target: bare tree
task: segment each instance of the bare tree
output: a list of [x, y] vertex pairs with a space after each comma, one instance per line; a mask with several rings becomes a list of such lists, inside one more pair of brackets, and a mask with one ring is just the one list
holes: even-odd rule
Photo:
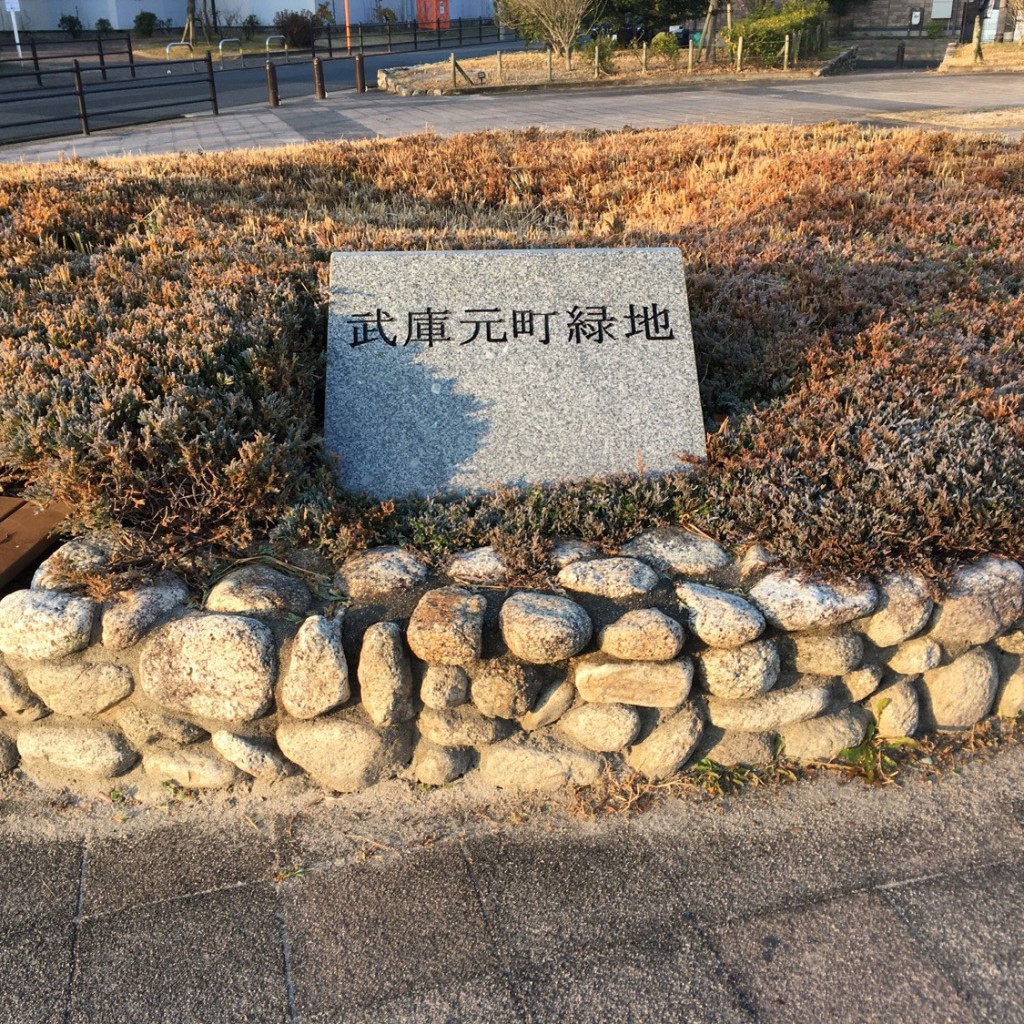
[[572, 48], [586, 25], [592, 24], [597, 17], [600, 5], [599, 0], [498, 0], [497, 7], [500, 20], [510, 27], [531, 37], [543, 39], [551, 45], [555, 53], [564, 57], [567, 70], [571, 68]]

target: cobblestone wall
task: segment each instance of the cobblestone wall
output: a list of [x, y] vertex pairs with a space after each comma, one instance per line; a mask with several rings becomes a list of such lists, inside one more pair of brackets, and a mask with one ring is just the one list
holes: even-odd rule
[[171, 575], [99, 603], [74, 590], [83, 570], [102, 574], [108, 555], [97, 544], [75, 540], [43, 564], [29, 588], [0, 600], [0, 771], [22, 770], [39, 779], [94, 780], [138, 772], [189, 787], [226, 787], [250, 777], [276, 779], [303, 771], [315, 785], [345, 793], [397, 775], [438, 786], [475, 770], [496, 787], [541, 791], [596, 782], [611, 761], [657, 781], [706, 756], [722, 764], [763, 764], [778, 756], [822, 760], [862, 741], [870, 725], [885, 737], [910, 736], [921, 730], [969, 728], [990, 714], [1016, 716], [1024, 707], [1024, 569], [1013, 560], [991, 555], [956, 569], [937, 601], [923, 578], [896, 573], [858, 582], [812, 579], [775, 564], [762, 546], [735, 553], [698, 534], [664, 528], [640, 535], [614, 556], [600, 556], [579, 542], [563, 542], [554, 552], [559, 571], [546, 590], [509, 589], [502, 559], [488, 548], [457, 556], [438, 578], [411, 552], [381, 547], [348, 560], [336, 578], [314, 589], [303, 576], [261, 562], [237, 567], [200, 597]]

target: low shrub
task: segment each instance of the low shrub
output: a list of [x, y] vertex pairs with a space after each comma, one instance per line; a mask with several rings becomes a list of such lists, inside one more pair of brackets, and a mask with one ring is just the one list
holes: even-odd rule
[[243, 36], [246, 40], [250, 39], [259, 32], [262, 26], [258, 17], [254, 14], [250, 14], [241, 22], [241, 27]]
[[141, 37], [145, 38], [149, 38], [153, 36], [159, 24], [159, 20], [154, 12], [146, 11], [141, 11], [135, 16], [133, 26], [135, 33]]
[[83, 30], [83, 25], [81, 21], [77, 16], [68, 14], [62, 14], [58, 21], [58, 28], [62, 31], [67, 32], [73, 39], [77, 39], [81, 37]]
[[[782, 63], [786, 35], [790, 36], [794, 51], [799, 44], [799, 51], [805, 55], [817, 51], [817, 31], [827, 10], [827, 4], [822, 0], [788, 0], [777, 14], [770, 2], [755, 8], [747, 17], [734, 23], [731, 29], [723, 34], [735, 50], [739, 38], [743, 38], [744, 54], [768, 67]], [[798, 37], [804, 41], [800, 44], [795, 43]]]
[[616, 52], [614, 43], [608, 35], [600, 35], [587, 41], [580, 49], [580, 57], [585, 66], [593, 68], [596, 62], [601, 73], [610, 74], [615, 71], [615, 62]]
[[312, 47], [322, 28], [322, 22], [318, 16], [309, 12], [284, 10], [274, 15], [273, 24], [276, 30], [285, 37], [287, 44], [291, 47], [304, 49]]
[[[1024, 558], [1024, 353], [1020, 326], [1024, 321], [1024, 149], [990, 138], [832, 127], [705, 127], [617, 133], [495, 133], [309, 146], [265, 153], [214, 154], [0, 167], [0, 404], [0, 481], [72, 505], [77, 527], [117, 525], [140, 557], [185, 568], [254, 552], [313, 543], [335, 560], [368, 543], [409, 543], [438, 558], [453, 547], [495, 543], [526, 576], [542, 567], [553, 536], [580, 536], [608, 551], [652, 524], [688, 523], [734, 545], [765, 538], [783, 559], [841, 572], [929, 564], [986, 551]], [[340, 492], [319, 449], [324, 381], [328, 257], [332, 250], [624, 246], [677, 245], [684, 255], [709, 456], [706, 467], [651, 479], [629, 476], [545, 487], [508, 488], [472, 498], [382, 502]]]
[[113, 30], [112, 22], [105, 18], [99, 18], [95, 23], [95, 31], [98, 37], [110, 34]]
[[660, 32], [653, 37], [649, 46], [650, 55], [663, 61], [674, 65], [679, 57], [679, 43], [674, 34], [666, 32]]

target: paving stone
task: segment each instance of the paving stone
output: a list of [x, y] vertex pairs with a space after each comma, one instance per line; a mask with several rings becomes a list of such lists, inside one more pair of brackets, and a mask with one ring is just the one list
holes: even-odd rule
[[[669, 1021], [738, 1024], [754, 1021], [729, 987], [716, 954], [707, 944], [647, 845], [625, 829], [614, 828], [592, 836], [560, 836], [554, 857], [545, 840], [511, 833], [472, 837], [465, 842], [469, 864], [503, 948], [508, 950], [517, 986], [533, 1020], [662, 1022]], [[641, 901], [635, 896], [641, 885], [647, 897]]]
[[686, 613], [689, 627], [700, 640], [712, 647], [737, 647], [757, 639], [765, 629], [765, 619], [758, 609], [742, 597], [701, 584], [688, 582], [676, 586], [676, 594]]
[[430, 591], [421, 598], [413, 612], [407, 628], [407, 642], [413, 654], [427, 663], [442, 665], [465, 665], [480, 658], [482, 651], [483, 616], [486, 609], [486, 600], [481, 596], [460, 588], [446, 587]]
[[562, 569], [557, 576], [559, 584], [569, 590], [617, 600], [644, 596], [654, 590], [658, 583], [657, 573], [641, 561], [632, 558], [614, 557], [574, 562]]
[[290, 959], [296, 1019], [346, 1020], [360, 1012], [377, 1021], [382, 1007], [420, 992], [466, 992], [469, 1005], [476, 1003], [473, 990], [488, 994], [484, 1002], [497, 1011], [494, 1020], [518, 1020], [517, 1008], [505, 982], [506, 972], [492, 939], [459, 847], [453, 843], [439, 843], [426, 850], [404, 852], [403, 856], [341, 866], [310, 873], [281, 889], [281, 899], [290, 941]]
[[[709, 936], [763, 1024], [820, 1024], [824, 1021], [857, 1020], [871, 1023], [898, 1020], [927, 1020], [970, 1023], [978, 1019], [901, 920], [872, 893], [858, 893], [832, 901], [716, 926]], [[899, 949], [899, 970], [893, 969], [892, 950]], [[885, 984], [864, 985], [864, 978], [885, 979]], [[820, 980], [816, 985], [806, 983], [812, 978]]]
[[82, 849], [80, 842], [55, 837], [28, 840], [0, 834], [0, 943], [0, 1020], [7, 1024], [61, 1023], [64, 1018], [66, 987], [72, 971], [72, 942], [81, 874]]
[[255, 830], [250, 824], [227, 820], [217, 823], [189, 821], [185, 825], [168, 815], [166, 821], [146, 830], [129, 830], [90, 839], [82, 911], [86, 916], [114, 915], [128, 909], [233, 887], [241, 884], [268, 880], [275, 870], [274, 831], [271, 823]]
[[685, 638], [683, 627], [658, 609], [636, 609], [626, 613], [601, 631], [598, 644], [602, 652], [617, 659], [627, 661], [668, 661], [677, 657], [682, 649]]
[[570, 659], [584, 648], [591, 638], [593, 627], [587, 612], [573, 601], [559, 596], [532, 592], [519, 592], [508, 598], [502, 605], [499, 620], [503, 638], [510, 652], [520, 659], [533, 664], [550, 664]]
[[1020, 967], [1024, 952], [1019, 913], [1024, 894], [1019, 864], [1007, 863], [979, 869], [969, 864], [959, 874], [886, 888], [883, 897], [907, 922], [919, 945], [929, 951], [930, 959], [939, 965], [961, 991], [968, 993], [981, 1020], [1015, 1022], [1023, 1020], [1024, 990]]
[[661, 527], [646, 532], [627, 543], [620, 551], [623, 555], [640, 559], [660, 572], [671, 575], [698, 577], [709, 575], [732, 564], [732, 556], [722, 547], [711, 539], [687, 530], [673, 527]]
[[210, 589], [205, 604], [207, 610], [213, 612], [252, 614], [285, 613], [302, 616], [309, 608], [312, 598], [306, 585], [295, 577], [263, 564], [253, 564], [244, 566], [227, 574]]
[[280, 934], [272, 885], [261, 883], [234, 889], [141, 906], [113, 916], [88, 917], [79, 924], [76, 948], [78, 967], [71, 996], [70, 1024], [92, 1024], [97, 1021], [202, 1021], [206, 1024], [236, 1024], [240, 1021], [285, 1022], [288, 1012]]

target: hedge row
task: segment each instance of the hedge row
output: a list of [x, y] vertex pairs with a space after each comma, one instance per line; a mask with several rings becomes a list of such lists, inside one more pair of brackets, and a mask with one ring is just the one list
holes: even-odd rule
[[783, 64], [785, 40], [789, 35], [794, 56], [798, 51], [805, 55], [816, 52], [819, 48], [818, 30], [827, 11], [827, 4], [822, 0], [788, 0], [777, 13], [770, 1], [757, 6], [744, 18], [723, 33], [734, 49], [742, 37], [745, 55], [767, 66]]
[[[269, 152], [11, 167], [0, 170], [0, 257], [9, 271], [0, 284], [0, 462], [7, 485], [72, 503], [79, 526], [118, 525], [138, 555], [164, 562], [208, 561], [314, 542], [334, 560], [365, 544], [397, 540], [439, 556], [453, 547], [497, 542], [526, 574], [542, 568], [550, 536], [578, 535], [610, 549], [641, 528], [663, 522], [688, 522], [730, 543], [766, 537], [784, 558], [844, 570], [931, 563], [986, 550], [1024, 556], [1023, 376], [1024, 150], [996, 139], [826, 128], [700, 128], [603, 134], [500, 133], [312, 146]], [[702, 400], [710, 433], [708, 466], [694, 473], [508, 490], [483, 498], [382, 503], [339, 492], [319, 453], [328, 257], [332, 250], [576, 246], [679, 245], [686, 261]]]

